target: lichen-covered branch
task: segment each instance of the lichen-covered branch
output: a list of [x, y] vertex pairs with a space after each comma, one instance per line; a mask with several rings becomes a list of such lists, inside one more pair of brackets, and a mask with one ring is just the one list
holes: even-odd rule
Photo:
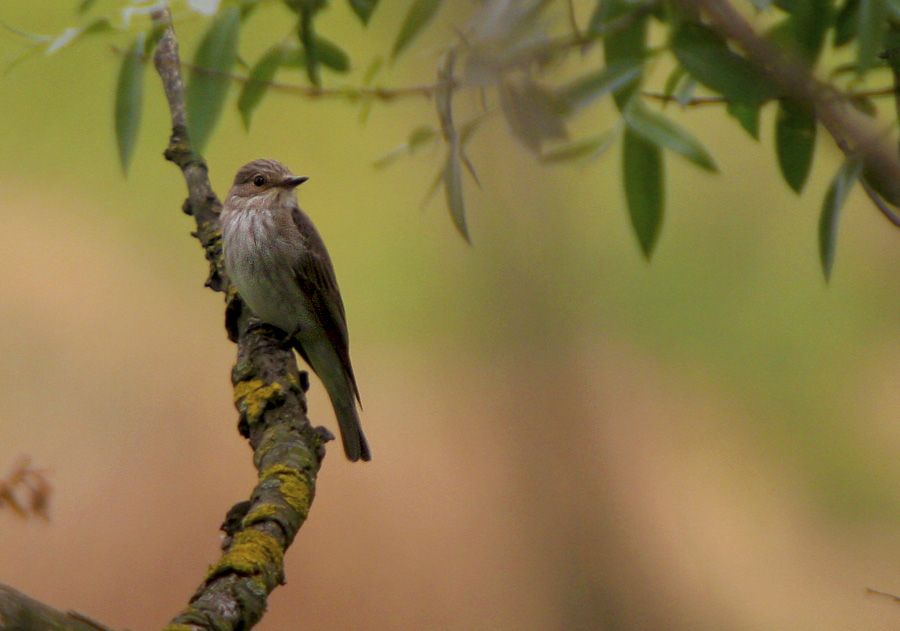
[[0, 630], [9, 631], [33, 630], [82, 631], [111, 631], [107, 627], [75, 612], [64, 612], [54, 609], [0, 583]]
[[331, 437], [324, 430], [313, 428], [306, 415], [305, 373], [299, 373], [293, 353], [279, 332], [252, 319], [228, 281], [223, 268], [219, 215], [222, 203], [211, 188], [204, 160], [192, 150], [187, 128], [184, 90], [178, 47], [168, 8], [154, 12], [154, 21], [165, 28], [154, 55], [155, 68], [162, 80], [171, 115], [172, 133], [165, 157], [180, 167], [189, 191], [183, 210], [196, 220], [196, 233], [211, 267], [206, 285], [226, 294], [226, 325], [230, 339], [238, 344], [238, 357], [232, 373], [235, 405], [240, 413], [239, 429], [250, 441], [260, 479], [249, 500], [236, 505], [228, 514], [222, 557], [213, 564], [186, 609], [172, 620], [169, 630], [230, 629], [249, 629], [262, 617], [268, 594], [283, 581], [283, 555], [306, 519], [314, 495], [316, 478], [324, 453], [323, 444]]

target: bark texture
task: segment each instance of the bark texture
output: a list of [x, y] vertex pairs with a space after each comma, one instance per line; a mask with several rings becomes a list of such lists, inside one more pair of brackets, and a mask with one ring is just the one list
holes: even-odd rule
[[80, 614], [73, 612], [64, 612], [54, 609], [27, 596], [7, 586], [0, 584], [0, 629], [12, 631], [110, 631], [108, 628]]
[[238, 504], [230, 511], [223, 528], [227, 531], [221, 558], [213, 564], [185, 610], [173, 619], [167, 630], [249, 629], [262, 618], [268, 594], [284, 581], [283, 555], [307, 517], [314, 496], [316, 479], [324, 453], [324, 443], [332, 437], [325, 430], [313, 428], [306, 415], [306, 375], [298, 370], [296, 360], [286, 340], [275, 329], [259, 324], [243, 307], [223, 268], [220, 221], [221, 202], [211, 187], [205, 162], [192, 149], [187, 129], [184, 89], [177, 42], [168, 9], [155, 12], [154, 21], [165, 28], [154, 55], [154, 64], [162, 81], [171, 114], [172, 134], [164, 156], [181, 168], [189, 193], [182, 209], [196, 220], [196, 233], [211, 268], [205, 285], [226, 295], [226, 326], [230, 339], [238, 345], [238, 357], [232, 373], [235, 404], [240, 414], [239, 430], [250, 442], [260, 479], [249, 500]]

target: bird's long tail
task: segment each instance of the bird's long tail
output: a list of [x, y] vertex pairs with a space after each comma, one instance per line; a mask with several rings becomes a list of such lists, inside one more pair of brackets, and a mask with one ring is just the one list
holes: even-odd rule
[[329, 396], [337, 419], [346, 456], [350, 461], [371, 461], [371, 453], [366, 439], [362, 431], [356, 403], [357, 397], [351, 376], [343, 368], [329, 343], [312, 344], [294, 345], [322, 382]]
[[362, 460], [367, 461], [371, 460], [371, 453], [366, 439], [362, 430], [355, 401], [348, 387], [346, 392], [349, 396], [335, 397], [329, 389], [329, 394], [338, 421], [344, 450], [348, 459], [352, 461]]

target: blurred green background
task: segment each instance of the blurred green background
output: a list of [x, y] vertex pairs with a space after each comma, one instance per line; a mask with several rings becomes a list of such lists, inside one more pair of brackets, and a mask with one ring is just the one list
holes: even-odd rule
[[[288, 586], [275, 591], [261, 629], [895, 629], [900, 612], [894, 602], [864, 593], [866, 586], [900, 594], [900, 311], [898, 234], [856, 190], [845, 207], [834, 277], [824, 285], [816, 251], [817, 210], [840, 156], [823, 133], [806, 194], [796, 198], [779, 179], [771, 141], [773, 112], [764, 110], [762, 143], [755, 143], [714, 108], [667, 112], [705, 141], [721, 167], [715, 178], [667, 155], [668, 213], [652, 264], [643, 260], [629, 226], [619, 179], [618, 146], [593, 163], [543, 167], [512, 141], [501, 119], [492, 119], [469, 149], [485, 189], [466, 185], [473, 248], [457, 237], [439, 195], [423, 209], [420, 202], [444, 155], [439, 148], [378, 171], [371, 164], [418, 125], [434, 123], [433, 104], [423, 98], [376, 105], [364, 126], [357, 105], [269, 94], [245, 134], [232, 99], [206, 153], [213, 184], [223, 196], [237, 167], [255, 157], [275, 157], [310, 179], [299, 195], [330, 247], [347, 308], [356, 370], [364, 401], [363, 422], [375, 455], [371, 465], [351, 465], [330, 449], [311, 516], [287, 557]], [[24, 453], [48, 469], [54, 488], [50, 522], [21, 521], [0, 511], [0, 580], [62, 609], [75, 609], [117, 627], [156, 629], [181, 609], [218, 551], [217, 527], [230, 504], [246, 496], [255, 479], [248, 449], [237, 433], [228, 377], [234, 351], [224, 335], [221, 297], [202, 288], [206, 265], [179, 207], [186, 192], [178, 170], [160, 156], [168, 138], [167, 113], [156, 75], [146, 73], [144, 122], [129, 177], [122, 178], [113, 137], [112, 106], [122, 38], [94, 38], [17, 66], [0, 82], [0, 372], [5, 400], [0, 415], [0, 469]], [[325, 76], [326, 85], [357, 84], [371, 58], [387, 54], [407, 3], [383, 3], [366, 30], [339, 1], [321, 19], [320, 32], [347, 47], [355, 64], [350, 77]], [[393, 87], [432, 81], [440, 50], [466, 6], [445, 11], [414, 48], [378, 78]], [[0, 4], [0, 20], [31, 32], [58, 33], [74, 23], [74, 2]], [[285, 31], [289, 13], [276, 6], [253, 16], [242, 33], [241, 54], [250, 61]], [[604, 104], [579, 116], [575, 134], [611, 128], [616, 114]], [[197, 17], [178, 24], [183, 54], [189, 57], [206, 22]], [[309, 416], [334, 429], [332, 411], [314, 379]], [[0, 60], [22, 51], [22, 40], [0, 33]], [[476, 107], [476, 96], [463, 96], [460, 107]], [[300, 72], [278, 78], [303, 83]]]

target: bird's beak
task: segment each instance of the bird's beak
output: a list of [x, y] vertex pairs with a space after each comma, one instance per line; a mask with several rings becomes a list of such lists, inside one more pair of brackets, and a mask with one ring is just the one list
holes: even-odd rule
[[286, 178], [281, 181], [280, 186], [287, 188], [294, 188], [307, 181], [309, 178], [305, 176], [291, 176]]

